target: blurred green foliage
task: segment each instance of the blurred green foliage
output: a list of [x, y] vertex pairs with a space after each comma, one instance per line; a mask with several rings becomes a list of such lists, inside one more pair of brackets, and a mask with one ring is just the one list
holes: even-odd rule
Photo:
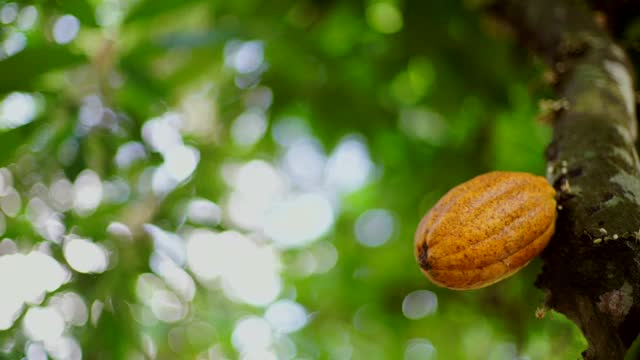
[[[556, 359], [577, 358], [586, 344], [573, 324], [554, 312], [539, 320], [534, 315], [544, 296], [533, 284], [540, 267], [538, 260], [512, 278], [483, 290], [459, 292], [436, 288], [421, 275], [413, 257], [413, 232], [421, 216], [451, 187], [478, 174], [495, 169], [544, 173], [544, 148], [550, 138], [550, 128], [536, 121], [538, 99], [547, 91], [535, 64], [502, 28], [470, 5], [455, 1], [341, 1], [67, 0], [0, 2], [0, 96], [4, 99], [0, 114], [0, 159], [5, 169], [2, 200], [19, 193], [18, 211], [0, 200], [6, 223], [0, 258], [37, 249], [52, 256], [73, 274], [64, 285], [23, 306], [10, 328], [0, 331], [0, 355], [14, 360], [46, 350], [52, 358], [75, 358], [56, 351], [51, 342], [36, 340], [24, 323], [28, 306], [49, 306], [57, 293], [74, 293], [81, 296], [89, 320], [77, 325], [65, 325], [63, 335], [76, 340], [85, 359], [216, 359], [220, 358], [287, 359]], [[327, 231], [300, 246], [282, 246], [262, 228], [235, 222], [230, 210], [233, 185], [224, 174], [259, 158], [285, 176], [287, 147], [277, 142], [278, 128], [305, 132], [316, 150], [328, 157], [347, 139], [364, 146], [373, 166], [355, 189], [331, 192], [322, 184], [323, 169], [307, 168], [311, 188], [290, 183], [288, 196], [319, 192], [331, 200], [333, 218]], [[282, 286], [272, 301], [255, 305], [227, 295], [220, 283], [203, 281], [188, 264], [172, 258], [147, 225], [154, 224], [180, 249], [196, 229], [214, 234], [234, 230], [278, 254]], [[183, 117], [178, 137], [197, 154], [197, 166], [162, 192], [152, 182], [172, 182], [157, 175], [170, 156], [155, 148], [142, 126], [169, 113]], [[291, 299], [306, 309], [305, 326], [288, 333], [273, 327], [263, 352], [248, 351], [232, 335], [243, 318], [262, 319], [269, 304], [277, 299]], [[106, 271], [80, 272], [64, 248], [76, 236], [108, 249], [109, 265]], [[391, 235], [376, 245], [357, 240], [356, 223], [370, 209], [383, 209], [392, 216]], [[164, 261], [187, 271], [179, 273], [196, 280], [195, 295], [183, 297], [152, 263], [154, 254], [164, 254]], [[202, 225], [187, 215], [186, 204], [198, 197], [220, 206], [222, 220]], [[437, 307], [416, 319], [407, 318], [407, 296], [420, 289], [437, 298]], [[98, 205], [83, 210], [82, 176], [89, 180], [98, 175], [103, 193]], [[140, 290], [142, 273], [154, 284], [172, 301], [154, 307]], [[132, 141], [143, 153], [125, 166], [113, 160]], [[44, 203], [56, 226], [42, 225], [37, 198]], [[28, 96], [28, 110], [7, 105], [15, 94]], [[162, 318], [163, 306], [185, 308], [178, 318]], [[0, 283], [27, 275], [0, 273]], [[306, 270], [328, 260], [327, 269]], [[126, 228], [114, 232], [113, 221]], [[237, 119], [249, 113], [245, 126]], [[180, 166], [193, 158], [177, 159]]]

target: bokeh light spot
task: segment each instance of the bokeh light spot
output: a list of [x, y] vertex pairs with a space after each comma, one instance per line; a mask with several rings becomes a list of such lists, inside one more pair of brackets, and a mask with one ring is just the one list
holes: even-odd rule
[[409, 340], [405, 349], [404, 360], [428, 360], [436, 358], [436, 350], [432, 343], [428, 339], [418, 338]]
[[285, 192], [285, 182], [282, 175], [273, 166], [266, 162], [258, 160], [254, 160], [246, 164], [239, 169], [233, 177], [232, 185], [234, 190], [229, 197], [226, 209], [232, 222], [242, 228], [249, 229], [259, 229], [263, 226], [266, 214], [276, 200], [282, 197]]
[[187, 312], [185, 306], [177, 296], [173, 292], [165, 290], [155, 290], [150, 301], [153, 314], [161, 321], [169, 323], [176, 322], [184, 318]]
[[86, 239], [71, 237], [65, 241], [64, 248], [64, 254], [67, 261], [74, 270], [81, 273], [102, 273], [107, 269], [109, 262], [109, 258], [108, 253], [104, 247]]
[[194, 298], [196, 290], [195, 283], [189, 274], [165, 255], [154, 252], [151, 257], [150, 262], [150, 266], [153, 271], [164, 279], [165, 283], [185, 301], [190, 301]]
[[36, 7], [30, 5], [26, 6], [20, 11], [17, 23], [19, 29], [23, 30], [27, 30], [32, 28], [35, 24], [38, 18], [38, 11]]
[[366, 10], [366, 17], [367, 21], [372, 28], [377, 31], [384, 34], [390, 34], [395, 33], [401, 30], [403, 26], [403, 19], [402, 14], [398, 8], [394, 4], [386, 2], [377, 2], [368, 6]]
[[146, 151], [144, 147], [141, 143], [134, 141], [123, 144], [119, 147], [115, 157], [115, 162], [119, 168], [126, 169], [130, 167], [137, 161], [144, 160], [147, 156]]
[[338, 252], [334, 245], [328, 242], [324, 241], [317, 244], [313, 246], [312, 251], [313, 256], [315, 260], [315, 273], [325, 273], [331, 270], [336, 264], [338, 260]]
[[4, 51], [7, 56], [11, 56], [17, 54], [25, 48], [27, 44], [27, 38], [25, 34], [21, 32], [13, 32], [8, 35], [3, 44]]
[[331, 188], [343, 193], [349, 193], [357, 190], [367, 183], [374, 169], [373, 164], [370, 159], [367, 147], [359, 136], [350, 135], [342, 139], [332, 153], [327, 163], [326, 176], [327, 183]]
[[166, 231], [155, 225], [151, 224], [144, 224], [143, 227], [146, 232], [150, 235], [153, 240], [154, 248], [157, 252], [167, 256], [179, 265], [183, 265], [186, 260], [186, 247], [185, 243], [181, 237], [174, 233]]
[[381, 209], [373, 209], [362, 214], [357, 220], [355, 224], [355, 229], [356, 239], [362, 244], [369, 247], [377, 247], [386, 243], [390, 238], [394, 230], [394, 220], [391, 214], [387, 210]]
[[69, 210], [73, 207], [73, 199], [74, 195], [73, 190], [73, 184], [66, 178], [58, 178], [52, 183], [50, 187], [49, 196], [52, 201], [52, 204], [55, 209], [62, 212], [65, 212]]
[[72, 337], [68, 336], [62, 336], [52, 341], [48, 341], [45, 345], [46, 350], [53, 359], [58, 360], [82, 360], [82, 351], [80, 345], [76, 339]]
[[71, 15], [64, 15], [57, 19], [54, 24], [53, 29], [53, 36], [55, 41], [59, 44], [66, 44], [72, 41], [77, 35], [80, 29], [80, 22], [75, 16]]
[[410, 319], [415, 320], [422, 318], [437, 311], [438, 302], [436, 294], [427, 290], [418, 290], [412, 292], [405, 297], [402, 304], [402, 311], [405, 316]]
[[37, 114], [37, 104], [35, 98], [30, 94], [18, 92], [13, 92], [6, 96], [0, 105], [0, 129], [11, 129], [19, 127], [32, 121]]
[[46, 360], [48, 359], [47, 354], [44, 347], [42, 343], [38, 342], [31, 342], [27, 344], [26, 349], [26, 360]]
[[320, 186], [324, 172], [327, 158], [319, 142], [314, 138], [302, 135], [299, 139], [289, 146], [284, 155], [283, 160], [283, 169], [297, 186], [303, 189], [312, 189]]
[[0, 274], [10, 274], [14, 276], [0, 276], [0, 286], [3, 290], [0, 294], [0, 331], [9, 328], [20, 313], [24, 303], [40, 303], [43, 299], [46, 292], [52, 292], [68, 281], [70, 277], [70, 273], [51, 257], [35, 250], [27, 255], [21, 254], [13, 254], [0, 256]]
[[334, 217], [333, 210], [328, 200], [323, 196], [319, 194], [302, 194], [290, 200], [275, 206], [267, 215], [265, 222], [265, 233], [278, 245], [286, 248], [304, 246], [324, 235], [333, 225]]
[[65, 323], [61, 314], [53, 308], [49, 307], [32, 307], [27, 312], [23, 320], [23, 325], [25, 333], [31, 340], [38, 341], [51, 341], [55, 340], [61, 336], [65, 328]]
[[97, 95], [89, 95], [84, 98], [79, 110], [79, 118], [83, 133], [87, 133], [91, 128], [95, 127], [100, 124], [103, 118], [105, 110], [101, 98]]
[[238, 116], [233, 123], [231, 129], [231, 134], [233, 139], [236, 144], [247, 147], [251, 146], [261, 139], [265, 132], [267, 127], [266, 115], [262, 111], [253, 109], [245, 112]]
[[132, 240], [133, 236], [130, 228], [126, 224], [119, 222], [111, 222], [108, 226], [106, 230], [109, 234], [115, 237], [127, 240]]
[[276, 122], [272, 130], [272, 137], [278, 144], [284, 147], [287, 147], [293, 144], [302, 137], [307, 136], [310, 130], [306, 122], [302, 118], [296, 117], [284, 117]]
[[215, 226], [220, 223], [222, 216], [222, 209], [215, 203], [205, 199], [201, 199], [197, 198], [190, 201], [187, 207], [187, 215], [189, 220], [194, 224], [210, 226]]
[[234, 40], [227, 43], [224, 48], [225, 58], [225, 64], [231, 67], [241, 74], [246, 74], [251, 73], [257, 70], [262, 66], [264, 59], [264, 45], [262, 41], [251, 41], [243, 42]]
[[74, 292], [62, 292], [54, 295], [49, 301], [49, 306], [55, 308], [63, 317], [67, 324], [75, 326], [82, 326], [87, 322], [89, 314], [87, 306], [81, 296]]
[[299, 330], [306, 325], [308, 319], [308, 315], [305, 308], [297, 302], [287, 299], [283, 299], [271, 304], [267, 309], [265, 313], [265, 318], [276, 331], [283, 333], [291, 333]]
[[268, 322], [262, 318], [254, 316], [250, 316], [244, 318], [237, 322], [232, 334], [232, 342], [234, 347], [239, 351], [245, 353], [252, 352], [258, 350], [267, 349], [272, 344], [273, 338], [272, 332]]
[[423, 107], [406, 108], [400, 112], [399, 125], [401, 131], [410, 137], [424, 141], [433, 145], [441, 145], [446, 141], [448, 134], [448, 128], [446, 122], [441, 115]]
[[18, 12], [18, 6], [16, 3], [10, 2], [1, 7], [0, 12], [0, 22], [3, 24], [9, 24], [13, 22], [17, 18]]
[[207, 230], [197, 230], [189, 234], [187, 246], [187, 262], [190, 268], [205, 285], [218, 278], [222, 279], [222, 287], [225, 294], [230, 299], [256, 306], [266, 306], [276, 299], [282, 288], [282, 281], [279, 275], [281, 265], [279, 255], [272, 247], [265, 245], [260, 246], [246, 236], [234, 231], [228, 231], [217, 234]]
[[200, 157], [199, 151], [196, 148], [188, 146], [179, 145], [171, 148], [163, 153], [165, 162], [163, 166], [172, 179], [179, 183], [187, 179], [195, 170], [199, 161]]
[[100, 177], [93, 171], [89, 169], [86, 169], [79, 174], [75, 181], [73, 186], [74, 198], [74, 209], [80, 216], [87, 216], [93, 213], [102, 200], [103, 194], [103, 186]]
[[182, 118], [180, 114], [173, 112], [168, 112], [159, 117], [153, 118], [144, 123], [142, 130], [142, 136], [145, 142], [155, 151], [162, 153], [174, 147], [175, 146], [182, 145], [182, 138], [179, 131], [182, 124]]

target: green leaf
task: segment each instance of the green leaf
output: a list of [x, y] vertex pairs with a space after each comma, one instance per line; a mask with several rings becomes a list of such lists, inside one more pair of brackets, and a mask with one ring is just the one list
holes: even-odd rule
[[73, 15], [84, 25], [95, 27], [99, 26], [96, 21], [95, 12], [94, 8], [85, 0], [65, 0], [58, 2], [59, 9], [65, 12]]
[[4, 93], [12, 91], [35, 91], [34, 82], [43, 74], [56, 69], [67, 67], [86, 61], [86, 56], [73, 53], [66, 47], [53, 45], [46, 45], [38, 47], [27, 48], [21, 52], [4, 60], [0, 61], [0, 93]]
[[195, 0], [170, 0], [162, 1], [144, 0], [132, 11], [131, 11], [125, 20], [126, 23], [129, 23], [153, 17], [163, 13], [178, 9], [188, 4], [197, 1]]

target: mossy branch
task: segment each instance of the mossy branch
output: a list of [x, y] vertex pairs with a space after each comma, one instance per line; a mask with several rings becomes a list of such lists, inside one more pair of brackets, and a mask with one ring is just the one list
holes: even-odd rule
[[546, 291], [548, 306], [566, 315], [580, 327], [589, 342], [589, 347], [583, 354], [586, 359], [622, 359], [640, 332], [640, 162], [634, 145], [637, 135], [633, 73], [626, 54], [595, 22], [591, 13], [581, 2], [550, 0], [499, 0], [492, 3], [491, 11], [513, 27], [521, 40], [548, 63], [555, 74], [557, 96], [566, 105], [556, 113], [552, 122], [554, 131], [553, 140], [547, 151], [548, 170], [547, 178], [559, 192], [559, 215], [556, 234], [543, 254], [544, 268], [535, 285]]

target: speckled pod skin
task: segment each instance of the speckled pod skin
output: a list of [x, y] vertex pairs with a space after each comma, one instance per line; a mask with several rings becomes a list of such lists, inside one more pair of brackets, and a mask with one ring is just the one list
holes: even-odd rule
[[477, 289], [493, 284], [513, 274], [526, 265], [545, 248], [555, 230], [556, 210], [555, 191], [543, 177], [521, 172], [491, 172], [476, 177], [449, 190], [422, 219], [415, 234], [414, 243], [415, 255], [423, 273], [434, 283], [440, 286], [457, 290]]

